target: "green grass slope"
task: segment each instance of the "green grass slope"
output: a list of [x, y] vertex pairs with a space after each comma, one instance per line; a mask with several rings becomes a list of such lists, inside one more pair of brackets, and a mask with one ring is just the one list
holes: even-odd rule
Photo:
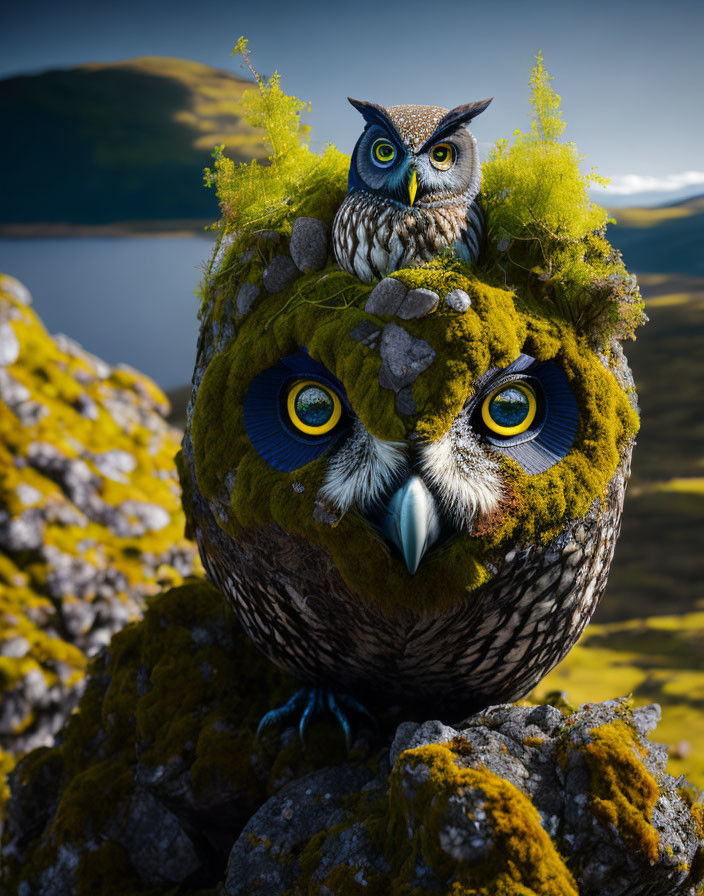
[[609, 231], [611, 242], [621, 249], [627, 266], [640, 273], [682, 274], [691, 276], [704, 277], [704, 196], [700, 196], [660, 208], [632, 208], [618, 209], [612, 212], [618, 223]]
[[565, 691], [572, 702], [601, 701], [631, 692], [638, 705], [654, 702], [661, 704], [664, 716], [657, 735], [670, 745], [670, 773], [684, 775], [704, 787], [704, 517], [704, 426], [701, 385], [704, 375], [704, 278], [641, 274], [639, 278], [650, 322], [640, 331], [637, 342], [625, 345], [638, 389], [642, 409], [641, 428], [633, 457], [633, 474], [626, 501], [622, 529], [605, 596], [594, 620], [576, 648], [536, 689], [537, 700], [553, 689]]
[[112, 222], [179, 219], [215, 219], [219, 214], [215, 194], [203, 188], [203, 168], [211, 161], [212, 146], [224, 142], [227, 154], [239, 162], [263, 155], [258, 132], [243, 120], [239, 101], [249, 82], [232, 74], [193, 61], [156, 57], [145, 57], [116, 63], [83, 65], [76, 68], [0, 80], [0, 117], [4, 137], [0, 142], [0, 224], [63, 222], [74, 224], [103, 224]]
[[702, 413], [702, 386], [704, 371], [704, 279], [658, 275], [643, 275], [639, 277], [650, 321], [640, 332], [637, 341], [625, 346], [633, 370], [641, 404], [641, 428], [633, 457], [633, 474], [626, 501], [623, 524], [607, 591], [596, 620], [603, 623], [656, 614], [683, 613], [704, 608], [704, 420]]

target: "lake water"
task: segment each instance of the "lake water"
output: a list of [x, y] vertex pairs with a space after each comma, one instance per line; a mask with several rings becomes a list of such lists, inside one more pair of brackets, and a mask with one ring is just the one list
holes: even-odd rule
[[210, 255], [212, 236], [184, 237], [57, 238], [47, 239], [0, 239], [0, 272], [12, 275], [23, 282], [32, 293], [34, 306], [50, 333], [63, 332], [109, 363], [125, 362], [150, 375], [166, 390], [190, 381], [194, 361], [198, 327], [198, 300], [194, 292], [202, 274], [202, 265]]

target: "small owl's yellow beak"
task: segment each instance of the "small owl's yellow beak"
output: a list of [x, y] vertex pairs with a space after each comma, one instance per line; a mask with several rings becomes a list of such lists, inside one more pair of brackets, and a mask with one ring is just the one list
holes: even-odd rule
[[417, 191], [417, 174], [415, 169], [413, 169], [409, 182], [409, 192], [410, 206], [413, 206], [415, 199]]

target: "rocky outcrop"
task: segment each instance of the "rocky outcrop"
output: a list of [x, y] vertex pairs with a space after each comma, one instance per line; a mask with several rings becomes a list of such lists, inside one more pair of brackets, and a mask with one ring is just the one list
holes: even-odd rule
[[254, 732], [260, 715], [292, 694], [295, 684], [256, 652], [214, 589], [198, 579], [152, 599], [143, 621], [118, 633], [97, 660], [78, 712], [71, 717], [56, 747], [30, 753], [15, 769], [3, 846], [1, 893], [34, 896], [101, 892], [249, 896], [284, 894], [459, 894], [545, 896], [692, 896], [703, 874], [704, 808], [688, 786], [665, 773], [667, 750], [647, 738], [660, 717], [657, 707], [633, 709], [626, 699], [581, 707], [499, 705], [455, 725], [440, 721], [406, 722], [374, 738], [361, 731], [348, 756], [340, 732], [325, 721], [314, 724], [304, 750], [292, 728], [270, 733], [259, 743]]
[[0, 766], [11, 764], [10, 756], [50, 743], [81, 695], [87, 659], [95, 655], [118, 629], [142, 615], [145, 599], [166, 585], [179, 583], [197, 564], [194, 547], [184, 539], [180, 494], [173, 458], [178, 446], [178, 434], [166, 424], [167, 399], [150, 379], [125, 366], [111, 367], [64, 335], [50, 337], [31, 308], [29, 293], [15, 278], [0, 276], [0, 591], [0, 754]]

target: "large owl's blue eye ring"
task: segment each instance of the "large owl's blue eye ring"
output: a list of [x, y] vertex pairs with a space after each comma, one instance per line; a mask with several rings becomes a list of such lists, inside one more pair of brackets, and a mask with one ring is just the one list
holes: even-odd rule
[[525, 381], [517, 381], [502, 384], [485, 398], [481, 406], [481, 414], [483, 422], [490, 432], [506, 437], [516, 436], [528, 430], [535, 419], [537, 411], [537, 402], [534, 390]]
[[371, 157], [372, 161], [376, 166], [384, 168], [391, 166], [397, 158], [397, 149], [387, 138], [378, 138], [373, 143], [371, 149]]
[[286, 408], [290, 422], [299, 432], [312, 436], [319, 436], [324, 435], [332, 431], [340, 420], [342, 413], [341, 401], [334, 391], [319, 381], [310, 379], [293, 382], [289, 388], [286, 400]]

